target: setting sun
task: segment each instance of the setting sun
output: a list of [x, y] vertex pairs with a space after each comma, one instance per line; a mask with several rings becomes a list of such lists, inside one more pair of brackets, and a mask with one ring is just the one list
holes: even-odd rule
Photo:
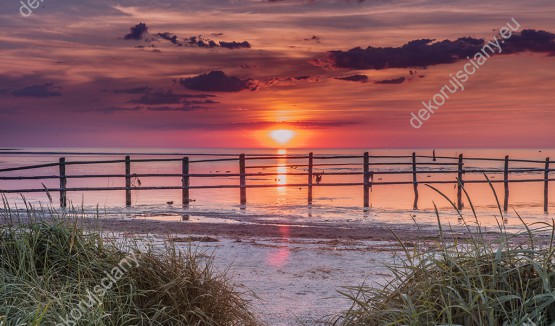
[[289, 142], [295, 135], [295, 132], [294, 132], [290, 130], [281, 129], [279, 130], [272, 130], [270, 133], [270, 137], [276, 142], [280, 144], [285, 144]]

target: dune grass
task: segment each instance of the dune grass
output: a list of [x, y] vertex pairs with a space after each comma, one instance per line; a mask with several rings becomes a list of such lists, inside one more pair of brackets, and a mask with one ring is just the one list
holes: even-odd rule
[[[13, 209], [4, 200], [4, 208], [0, 213], [0, 324], [7, 325], [197, 325], [258, 325], [257, 320], [249, 310], [249, 304], [235, 288], [226, 275], [213, 270], [210, 257], [191, 249], [183, 253], [168, 242], [162, 251], [149, 246], [139, 248], [138, 244], [122, 239], [110, 241], [101, 233], [80, 228], [77, 222], [79, 215], [74, 209], [66, 213], [48, 208], [35, 209], [28, 204], [24, 213]], [[124, 264], [125, 270], [114, 278], [115, 282], [102, 281], [124, 260], [130, 264]], [[91, 293], [96, 294], [100, 304], [91, 304]], [[98, 285], [109, 283], [110, 287], [102, 293]], [[138, 263], [133, 265], [127, 258], [133, 256]]]
[[[406, 248], [400, 240], [404, 253], [401, 258], [388, 268], [394, 277], [382, 287], [356, 286], [348, 288], [343, 292], [352, 302], [351, 308], [339, 316], [333, 317], [329, 324], [338, 325], [486, 325], [555, 325], [555, 223], [544, 223], [524, 224], [521, 233], [508, 233], [499, 222], [499, 235], [493, 238], [479, 226], [477, 215], [469, 196], [465, 191], [473, 213], [473, 224], [467, 224], [461, 212], [457, 211], [468, 231], [468, 237], [459, 239], [448, 237], [442, 226], [440, 216], [436, 207], [436, 213], [442, 239], [431, 249], [418, 247]], [[499, 209], [499, 214], [503, 217], [495, 191], [492, 187]], [[448, 200], [447, 196], [431, 187]], [[449, 202], [456, 209], [454, 202]]]

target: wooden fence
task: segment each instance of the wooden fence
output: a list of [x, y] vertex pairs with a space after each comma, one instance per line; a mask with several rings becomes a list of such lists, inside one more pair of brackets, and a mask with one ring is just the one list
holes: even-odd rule
[[[362, 155], [316, 155], [312, 153], [305, 155], [248, 155], [242, 154], [234, 156], [224, 155], [214, 158], [193, 160], [188, 156], [176, 158], [172, 157], [160, 158], [133, 159], [128, 155], [122, 160], [68, 161], [62, 156], [58, 162], [0, 169], [0, 179], [9, 181], [59, 179], [59, 188], [48, 189], [49, 192], [59, 192], [60, 206], [67, 207], [67, 193], [79, 191], [125, 191], [125, 201], [127, 206], [131, 205], [132, 190], [174, 190], [178, 189], [182, 191], [182, 204], [186, 207], [190, 204], [190, 189], [229, 188], [240, 188], [240, 203], [244, 206], [247, 202], [247, 189], [278, 187], [307, 187], [307, 205], [313, 204], [313, 187], [341, 187], [350, 186], [363, 188], [363, 207], [370, 207], [370, 189], [375, 186], [390, 185], [413, 185], [414, 197], [413, 209], [418, 209], [419, 189], [420, 183], [431, 184], [454, 184], [457, 188], [457, 207], [463, 209], [462, 190], [465, 184], [474, 183], [504, 183], [503, 209], [507, 211], [509, 203], [509, 183], [540, 182], [544, 184], [544, 212], [548, 211], [549, 182], [555, 180], [549, 178], [551, 159], [539, 160], [530, 160], [503, 158], [464, 157], [461, 153], [458, 157], [420, 155], [414, 154], [405, 156], [401, 155], [381, 156], [371, 155], [367, 152]], [[66, 174], [66, 167], [70, 165], [97, 165], [100, 164], [124, 164], [124, 174], [106, 174], [70, 175]], [[147, 173], [140, 174], [132, 173], [132, 163], [153, 163], [156, 162], [181, 162], [181, 173]], [[323, 172], [327, 175], [341, 176], [356, 175], [360, 177], [360, 182], [346, 182], [320, 183], [321, 174], [314, 172], [315, 167], [322, 169], [343, 166], [357, 166], [361, 171], [333, 172]], [[68, 187], [68, 180], [86, 178], [125, 178], [125, 187]], [[238, 166], [239, 173], [191, 173], [196, 165], [210, 162], [235, 162]], [[272, 184], [248, 184], [248, 177], [272, 176], [276, 177], [289, 175], [308, 177], [306, 183]], [[132, 184], [132, 178], [140, 178], [156, 177], [181, 178], [181, 186], [157, 186], [139, 187]], [[212, 178], [215, 177], [234, 177], [239, 179], [238, 184], [205, 185], [191, 186], [190, 182], [191, 178]], [[43, 169], [49, 167], [58, 167], [59, 175], [6, 176], [6, 172]], [[412, 175], [412, 181], [395, 181], [383, 182], [374, 180], [377, 175]], [[504, 168], [464, 168], [468, 162], [492, 162], [503, 163]], [[300, 167], [304, 172], [266, 173], [268, 172], [247, 173], [247, 169], [264, 169], [284, 167], [297, 171]], [[0, 190], [1, 193], [35, 193], [48, 191], [44, 188], [20, 189]], [[439, 174], [447, 176], [448, 180], [431, 180], [424, 182], [418, 177], [422, 174]], [[248, 165], [247, 163], [270, 160], [288, 160], [286, 165]], [[538, 174], [544, 177], [521, 179], [511, 179], [510, 175], [515, 173]], [[482, 174], [503, 174], [503, 180], [486, 180]], [[511, 163], [529, 164], [533, 167], [512, 167]], [[400, 170], [384, 170], [383, 167], [407, 167]], [[479, 179], [468, 179], [468, 175], [481, 175]], [[359, 163], [347, 162], [342, 160], [360, 160]], [[383, 162], [382, 159], [397, 160], [393, 162]], [[141, 153], [136, 155], [146, 156], [150, 154]], [[219, 156], [216, 154], [204, 154], [202, 155]], [[80, 153], [66, 153], [74, 156]], [[439, 170], [430, 167], [439, 167], [444, 168]]]

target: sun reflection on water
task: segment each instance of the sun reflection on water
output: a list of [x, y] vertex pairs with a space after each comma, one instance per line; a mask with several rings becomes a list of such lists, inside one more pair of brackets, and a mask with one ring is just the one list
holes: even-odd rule
[[280, 225], [279, 230], [281, 241], [285, 244], [269, 253], [266, 260], [268, 265], [277, 268], [283, 267], [289, 261], [290, 255], [290, 250], [287, 244], [290, 238], [290, 227], [287, 225]]
[[[277, 175], [275, 180], [277, 185], [283, 185], [279, 187], [277, 187], [277, 190], [278, 194], [285, 194], [287, 191], [287, 187], [285, 187], [287, 184], [287, 160], [284, 156], [284, 158], [279, 158], [277, 161], [276, 173]], [[285, 155], [287, 154], [287, 150], [285, 149], [279, 149], [277, 152], [278, 155]]]

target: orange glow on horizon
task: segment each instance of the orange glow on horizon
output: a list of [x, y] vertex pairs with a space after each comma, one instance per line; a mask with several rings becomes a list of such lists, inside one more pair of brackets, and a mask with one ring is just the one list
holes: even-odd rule
[[274, 130], [270, 131], [270, 137], [277, 143], [281, 145], [287, 144], [288, 143], [294, 138], [295, 134], [295, 132], [291, 130], [283, 129], [276, 129], [278, 130]]
[[[261, 147], [275, 149], [276, 151], [297, 148], [304, 148], [312, 146], [317, 146], [310, 141], [314, 138], [313, 131], [309, 131], [302, 129], [295, 129], [290, 126], [284, 125], [278, 125], [265, 129], [253, 130], [247, 134], [243, 133], [243, 137], [249, 137], [243, 141], [255, 144]], [[278, 152], [277, 154], [280, 155], [287, 154]]]

